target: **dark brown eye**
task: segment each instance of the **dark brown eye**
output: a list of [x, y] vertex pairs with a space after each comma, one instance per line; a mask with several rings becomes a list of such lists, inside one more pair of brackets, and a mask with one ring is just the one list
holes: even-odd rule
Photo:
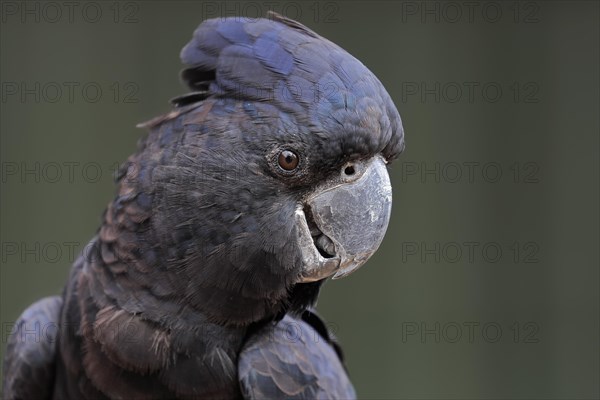
[[278, 163], [281, 168], [287, 171], [292, 171], [297, 167], [299, 163], [299, 159], [296, 153], [289, 150], [284, 150], [279, 153], [278, 159]]

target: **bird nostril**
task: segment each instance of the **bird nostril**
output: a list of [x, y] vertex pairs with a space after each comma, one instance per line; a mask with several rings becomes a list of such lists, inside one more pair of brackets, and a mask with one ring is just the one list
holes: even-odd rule
[[355, 171], [355, 168], [351, 165], [349, 166], [348, 166], [344, 169], [344, 173], [349, 176], [354, 175]]

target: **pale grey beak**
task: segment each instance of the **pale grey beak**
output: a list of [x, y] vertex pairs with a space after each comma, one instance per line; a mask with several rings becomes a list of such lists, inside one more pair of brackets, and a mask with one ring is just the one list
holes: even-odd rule
[[[300, 242], [304, 258], [303, 282], [317, 281], [333, 275], [333, 279], [344, 277], [362, 266], [374, 253], [382, 242], [390, 219], [392, 200], [392, 190], [384, 159], [380, 155], [371, 159], [350, 163], [344, 166], [339, 177], [335, 177], [319, 186], [306, 200], [302, 210], [298, 209], [296, 213], [297, 223], [302, 224]], [[308, 230], [310, 239], [305, 235]]]

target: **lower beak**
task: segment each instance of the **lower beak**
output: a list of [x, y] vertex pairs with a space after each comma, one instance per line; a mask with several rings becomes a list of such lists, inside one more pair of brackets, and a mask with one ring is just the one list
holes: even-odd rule
[[[391, 215], [392, 193], [391, 186], [384, 159], [380, 156], [368, 160], [352, 164], [351, 175], [345, 174], [346, 168], [342, 171], [342, 176], [320, 185], [306, 201], [303, 210], [297, 210], [296, 215], [297, 222], [302, 225], [300, 243], [303, 252], [304, 266], [302, 277], [303, 282], [317, 281], [333, 275], [333, 279], [344, 277], [362, 266], [376, 251], [383, 240]], [[308, 230], [310, 239], [305, 236]]]

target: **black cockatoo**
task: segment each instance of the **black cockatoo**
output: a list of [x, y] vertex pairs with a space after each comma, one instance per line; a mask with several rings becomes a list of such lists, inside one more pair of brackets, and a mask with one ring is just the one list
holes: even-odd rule
[[273, 13], [264, 19], [219, 18], [203, 22], [180, 54], [186, 67], [181, 76], [192, 92], [174, 99], [174, 110], [143, 125], [150, 132], [119, 171], [117, 195], [104, 214], [100, 230], [74, 264], [63, 295], [44, 299], [29, 307], [18, 320], [8, 344], [4, 367], [4, 399], [107, 399], [292, 398], [351, 398], [356, 395], [342, 364], [341, 352], [321, 319], [312, 310], [324, 279], [346, 276], [367, 261], [382, 241], [391, 213], [391, 188], [386, 165], [404, 149], [403, 129], [397, 109], [379, 80], [364, 65], [345, 51], [299, 23]]

